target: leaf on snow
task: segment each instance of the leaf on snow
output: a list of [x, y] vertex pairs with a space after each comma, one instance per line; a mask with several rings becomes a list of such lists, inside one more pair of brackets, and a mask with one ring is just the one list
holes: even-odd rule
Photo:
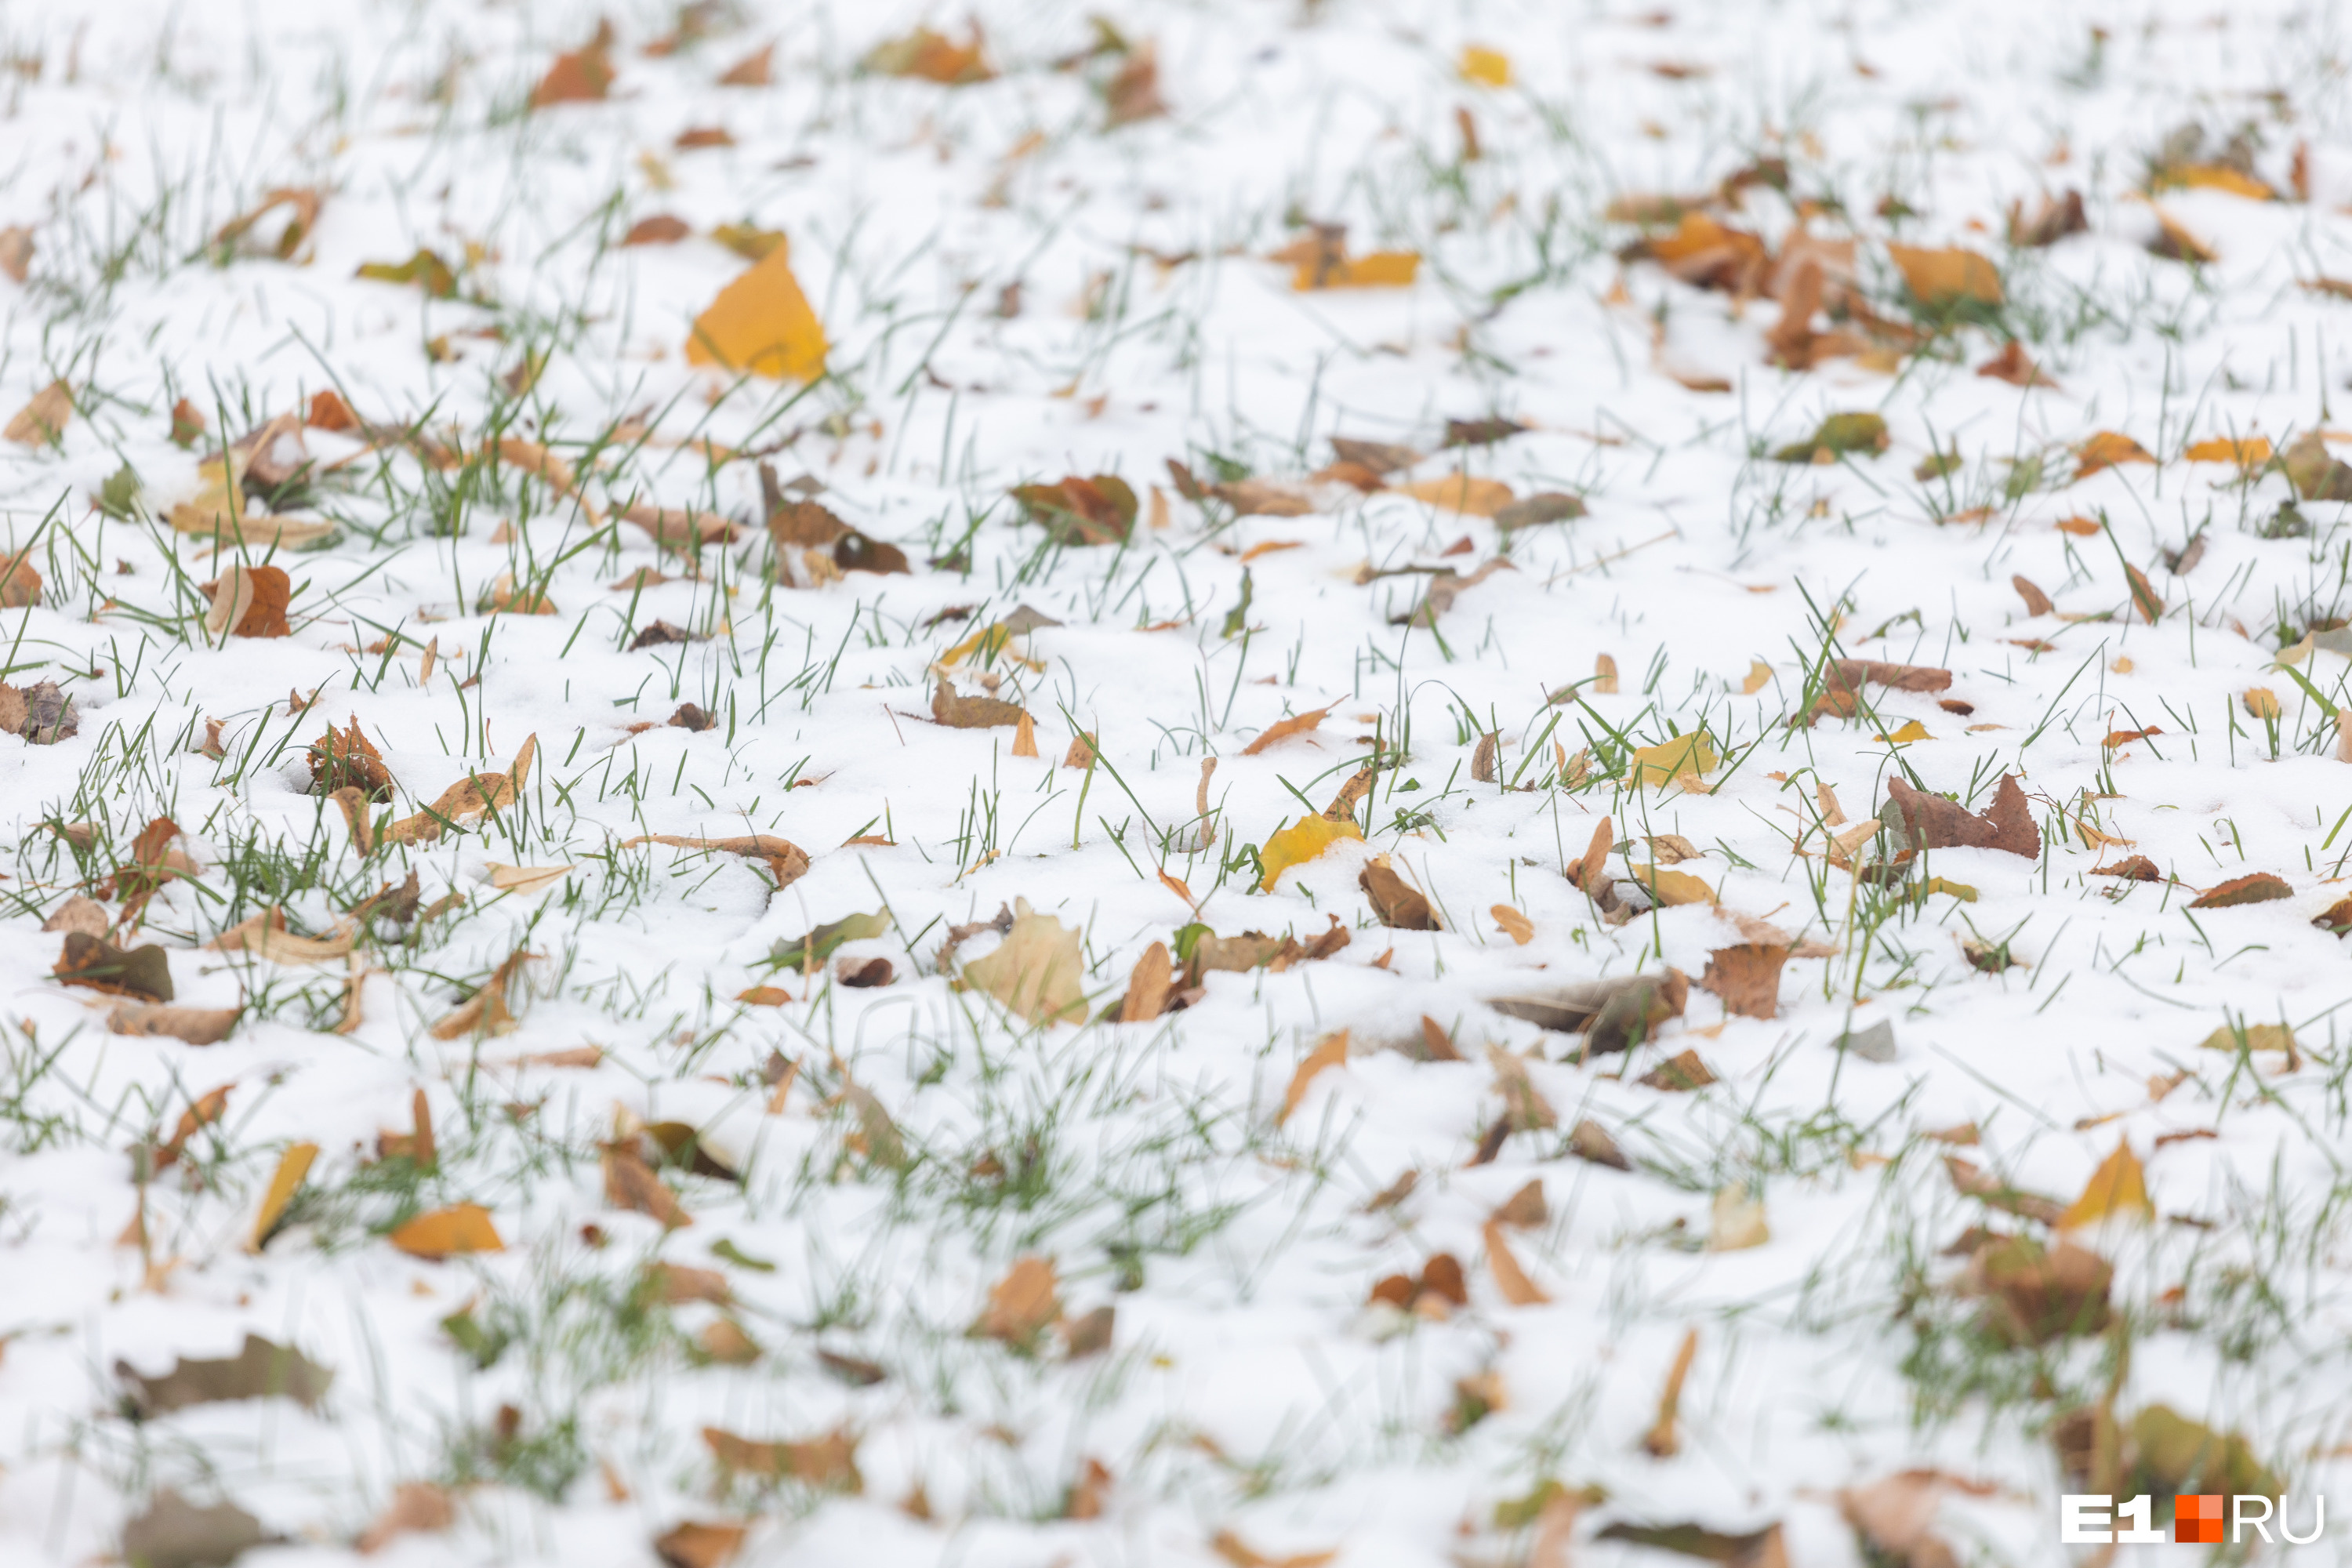
[[200, 1404], [283, 1396], [314, 1410], [322, 1401], [336, 1373], [312, 1362], [298, 1351], [248, 1332], [236, 1357], [208, 1360], [181, 1358], [171, 1372], [152, 1378], [139, 1373], [126, 1362], [117, 1362], [116, 1372], [125, 1385], [126, 1399], [141, 1417], [151, 1418]]
[[1080, 931], [1065, 927], [1054, 915], [1034, 912], [1025, 899], [1016, 900], [1013, 921], [1003, 942], [992, 952], [963, 966], [966, 983], [996, 997], [1013, 1012], [1033, 1023], [1084, 1020], [1086, 1006], [1081, 986], [1084, 964]]

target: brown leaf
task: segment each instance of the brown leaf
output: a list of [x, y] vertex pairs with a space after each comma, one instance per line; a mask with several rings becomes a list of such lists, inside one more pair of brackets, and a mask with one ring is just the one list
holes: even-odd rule
[[389, 801], [394, 781], [376, 746], [362, 733], [354, 714], [342, 732], [331, 727], [309, 748], [309, 763], [313, 794], [330, 795], [345, 787], [358, 788], [370, 801]]
[[1908, 848], [1986, 847], [2036, 859], [2042, 851], [2042, 837], [2025, 797], [2014, 776], [2004, 774], [1990, 809], [1980, 816], [1950, 799], [1916, 790], [1899, 778], [1889, 778], [1887, 805], [1882, 816], [1899, 835], [1907, 835]]
[[931, 705], [933, 721], [942, 726], [964, 729], [1016, 726], [1025, 712], [1020, 705], [990, 696], [958, 693], [944, 676], [938, 679]]
[[226, 1500], [207, 1508], [198, 1508], [168, 1488], [157, 1494], [145, 1511], [123, 1524], [121, 1540], [121, 1559], [140, 1568], [213, 1568], [234, 1562], [245, 1550], [274, 1542], [254, 1516]]
[[1070, 1489], [1065, 1502], [1063, 1517], [1075, 1521], [1088, 1521], [1101, 1517], [1108, 1505], [1109, 1493], [1115, 1482], [1111, 1472], [1097, 1460], [1090, 1457], [1085, 1460], [1078, 1479]]
[[627, 231], [621, 242], [623, 247], [675, 244], [688, 238], [693, 231], [688, 224], [672, 215], [661, 214], [641, 219]]
[[530, 96], [529, 108], [536, 110], [561, 103], [595, 101], [606, 99], [615, 73], [610, 55], [612, 38], [610, 24], [603, 24], [591, 42], [579, 50], [559, 54]]
[[2352, 500], [2352, 466], [2334, 458], [2322, 437], [2316, 431], [2305, 433], [2284, 449], [2278, 460], [2298, 496], [2303, 500], [2341, 501]]
[[1510, 937], [1516, 945], [1524, 946], [1531, 941], [1534, 934], [1534, 927], [1523, 912], [1511, 906], [1496, 903], [1490, 908], [1489, 913], [1502, 931]]
[[1673, 1458], [1679, 1452], [1678, 1415], [1682, 1391], [1697, 1349], [1697, 1329], [1687, 1329], [1665, 1378], [1654, 1424], [1643, 1441], [1643, 1449], [1656, 1458]]
[[241, 1008], [208, 1008], [152, 1005], [118, 1005], [108, 1017], [109, 1030], [117, 1035], [173, 1037], [196, 1047], [216, 1044], [229, 1037], [241, 1015]]
[[1113, 128], [1167, 114], [1170, 110], [1160, 91], [1156, 45], [1148, 41], [1131, 53], [1106, 88], [1108, 126]]
[[1084, 960], [1080, 931], [1064, 926], [1054, 915], [1035, 913], [1025, 899], [1017, 900], [1013, 920], [1003, 943], [983, 957], [964, 964], [963, 976], [967, 984], [993, 996], [1016, 1014], [1034, 1024], [1083, 1021], [1087, 1013], [1082, 988]]
[[990, 1290], [988, 1304], [972, 1331], [1016, 1347], [1028, 1345], [1060, 1316], [1055, 1265], [1051, 1259], [1034, 1256], [1021, 1258]]
[[30, 447], [45, 446], [60, 439], [74, 412], [71, 392], [65, 382], [58, 379], [41, 390], [8, 421], [2, 434], [9, 442]]
[[455, 783], [425, 810], [390, 824], [383, 832], [386, 842], [411, 844], [437, 840], [446, 825], [462, 826], [488, 814], [505, 811], [518, 802], [536, 756], [537, 740], [535, 732], [527, 738], [509, 768], [503, 773], [478, 773]]
[[644, 1213], [674, 1230], [695, 1223], [668, 1187], [657, 1177], [632, 1142], [604, 1144], [602, 1161], [605, 1202], [612, 1207]]
[[706, 1362], [732, 1366], [744, 1366], [756, 1363], [763, 1353], [762, 1349], [734, 1319], [722, 1316], [706, 1326], [695, 1338], [695, 1352]]
[[1296, 735], [1313, 732], [1330, 711], [1333, 704], [1320, 709], [1286, 718], [1271, 726], [1243, 748], [1242, 755], [1256, 755], [1280, 741]]
[[173, 993], [166, 952], [160, 945], [147, 944], [125, 952], [99, 938], [76, 931], [68, 932], [53, 971], [60, 984], [159, 1003], [172, 1001]]
[[1329, 438], [1334, 453], [1342, 461], [1360, 465], [1381, 477], [1410, 468], [1421, 460], [1423, 454], [1411, 447], [1338, 437]]
[[0, 608], [26, 608], [37, 605], [44, 587], [44, 578], [30, 560], [31, 549], [30, 545], [12, 556], [0, 555]]
[[1055, 542], [1071, 545], [1091, 545], [1119, 542], [1129, 537], [1139, 506], [1131, 487], [1115, 475], [1098, 474], [1089, 477], [1072, 476], [1052, 484], [1031, 484], [1015, 487], [1011, 493], [1022, 504], [1027, 520], [1043, 525]]
[[1969, 1482], [1930, 1469], [1909, 1469], [1894, 1474], [1863, 1487], [1842, 1489], [1837, 1495], [1843, 1516], [1864, 1539], [1868, 1551], [1891, 1568], [1957, 1568], [1960, 1557], [1948, 1542], [1932, 1531], [1936, 1514], [1944, 1497], [1956, 1489], [1984, 1496], [1996, 1489]]
[[766, 87], [772, 83], [772, 59], [775, 45], [772, 41], [747, 56], [717, 78], [717, 85], [739, 87]]
[[1964, 301], [1996, 307], [2003, 303], [2000, 276], [1992, 262], [1978, 253], [1959, 248], [1921, 248], [1889, 243], [1887, 249], [1912, 294], [1929, 308], [1942, 308]]
[[1116, 1328], [1116, 1309], [1108, 1304], [1095, 1308], [1065, 1327], [1067, 1355], [1074, 1360], [1106, 1351], [1111, 1346]]
[[1459, 1061], [1463, 1058], [1447, 1030], [1433, 1017], [1423, 1015], [1420, 1020], [1423, 1037], [1423, 1059], [1433, 1061]]
[[688, 1522], [677, 1525], [652, 1542], [654, 1551], [667, 1568], [728, 1568], [740, 1552], [749, 1527], [731, 1523]]
[[730, 1471], [772, 1479], [790, 1479], [815, 1488], [856, 1493], [863, 1490], [863, 1481], [856, 1462], [856, 1438], [844, 1428], [815, 1439], [796, 1442], [756, 1441], [706, 1426], [700, 1435], [720, 1466]]
[[295, 1350], [247, 1332], [236, 1357], [210, 1360], [180, 1359], [170, 1373], [151, 1379], [139, 1373], [126, 1362], [118, 1362], [114, 1370], [124, 1384], [127, 1401], [142, 1416], [151, 1418], [200, 1404], [285, 1396], [314, 1411], [323, 1399], [336, 1374]]
[[2021, 341], [2012, 338], [1994, 358], [1977, 367], [1977, 376], [2000, 380], [2020, 387], [2055, 387], [2057, 384], [2041, 371], [2025, 352]]
[[510, 1032], [518, 1025], [509, 993], [524, 963], [539, 956], [519, 948], [501, 962], [472, 996], [436, 1022], [429, 1031], [436, 1039], [451, 1040], [478, 1032], [499, 1036]]
[[1635, 1080], [1648, 1087], [1670, 1092], [1690, 1091], [1719, 1081], [1694, 1050], [1686, 1049]]
[[2021, 574], [2012, 575], [2011, 583], [2024, 603], [2029, 616], [2037, 616], [2051, 614], [2053, 604], [2041, 588]]
[[1575, 520], [1588, 515], [1588, 507], [1581, 497], [1562, 491], [1542, 491], [1506, 503], [1494, 513], [1493, 521], [1499, 529], [1508, 531]]
[[1360, 886], [1370, 900], [1381, 924], [1391, 929], [1420, 931], [1441, 930], [1425, 897], [1402, 880], [1391, 866], [1387, 856], [1381, 856], [1366, 866], [1360, 875]]
[[2045, 247], [2072, 234], [2088, 232], [2089, 226], [2081, 192], [2069, 189], [2061, 200], [2043, 195], [2034, 216], [2030, 220], [2023, 218], [2021, 204], [2011, 203], [2008, 218], [2008, 233], [2011, 243], [2022, 247]]
[[1133, 969], [1118, 1016], [1120, 1023], [1135, 1023], [1157, 1018], [1164, 1011], [1171, 990], [1172, 973], [1171, 955], [1165, 944], [1156, 941], [1141, 954]]
[[763, 861], [780, 889], [798, 880], [810, 868], [810, 859], [804, 850], [776, 835], [754, 834], [716, 839], [689, 836], [646, 835], [624, 841], [624, 848], [649, 843], [674, 847], [735, 854]]
[[2283, 879], [2269, 873], [2255, 873], [2229, 880], [2205, 890], [2187, 907], [2193, 909], [2227, 908], [2293, 898], [2294, 889]]
[[1956, 1189], [2001, 1210], [2054, 1226], [2065, 1212], [2065, 1205], [2054, 1199], [2016, 1189], [1967, 1160], [1955, 1156], [1947, 1156], [1946, 1167]]
[[1221, 1529], [1212, 1537], [1211, 1547], [1234, 1568], [1323, 1568], [1339, 1555], [1337, 1549], [1272, 1557], [1252, 1548], [1230, 1529]]
[[1722, 998], [1727, 1013], [1767, 1020], [1776, 1017], [1780, 972], [1791, 950], [1786, 945], [1750, 942], [1713, 951], [1700, 983], [1703, 988]]
[[1486, 1061], [1495, 1075], [1494, 1088], [1505, 1104], [1505, 1121], [1512, 1133], [1548, 1130], [1557, 1125], [1557, 1112], [1533, 1082], [1525, 1060], [1501, 1047], [1490, 1044], [1486, 1048]]
[[2062, 1238], [2051, 1250], [2027, 1237], [1990, 1237], [1974, 1249], [1959, 1288], [1962, 1293], [1986, 1299], [1985, 1325], [2000, 1337], [2015, 1345], [2041, 1345], [2069, 1335], [2097, 1333], [2106, 1326], [2112, 1267], [2097, 1254]]
[[1569, 1146], [1571, 1152], [1580, 1159], [1621, 1171], [1631, 1171], [1632, 1165], [1609, 1133], [1595, 1121], [1586, 1119], [1579, 1121], [1571, 1131]]
[[26, 280], [36, 247], [32, 231], [25, 227], [12, 226], [0, 229], [0, 270], [19, 285]]
[[2150, 882], [2162, 880], [2161, 873], [2153, 861], [2144, 855], [2135, 855], [2112, 864], [2095, 867], [2089, 874], [2096, 876], [2112, 876], [2135, 881]]
[[23, 690], [0, 681], [0, 732], [20, 735], [28, 744], [51, 744], [78, 733], [79, 713], [76, 706], [54, 682], [43, 681]]
[[401, 1534], [439, 1532], [452, 1528], [457, 1521], [454, 1500], [449, 1491], [439, 1485], [413, 1481], [396, 1486], [390, 1503], [354, 1544], [361, 1554], [373, 1554]]
[[1529, 1181], [1496, 1208], [1489, 1217], [1495, 1222], [1522, 1228], [1528, 1228], [1549, 1223], [1549, 1212], [1541, 1178]]

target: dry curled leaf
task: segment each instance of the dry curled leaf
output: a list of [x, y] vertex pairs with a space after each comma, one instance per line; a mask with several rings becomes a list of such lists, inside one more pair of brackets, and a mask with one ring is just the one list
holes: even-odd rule
[[40, 390], [8, 421], [2, 434], [10, 442], [29, 447], [45, 446], [60, 440], [74, 411], [71, 391], [64, 381], [58, 379]]
[[1721, 997], [1727, 1013], [1767, 1020], [1776, 1017], [1780, 972], [1791, 951], [1787, 945], [1749, 942], [1713, 951], [1700, 983], [1703, 988]]
[[779, 889], [796, 881], [809, 869], [810, 858], [803, 849], [779, 836], [757, 833], [715, 839], [692, 836], [646, 835], [623, 841], [623, 848], [650, 844], [679, 848], [735, 854], [764, 862]]
[[243, 1011], [239, 1008], [209, 1008], [157, 1005], [125, 1005], [115, 1007], [108, 1017], [108, 1030], [118, 1035], [172, 1037], [194, 1046], [209, 1046], [228, 1038]]
[[159, 1003], [170, 1002], [174, 995], [165, 949], [152, 943], [125, 951], [80, 931], [68, 931], [52, 972], [60, 984]]
[[1331, 704], [1320, 709], [1286, 718], [1270, 726], [1243, 748], [1242, 755], [1256, 755], [1281, 741], [1297, 735], [1313, 732], [1331, 710]]
[[2255, 873], [2228, 880], [2205, 890], [2188, 906], [2192, 909], [2226, 908], [2290, 899], [2294, 895], [2292, 885], [2278, 876], [2268, 873]]
[[1654, 1458], [1672, 1458], [1681, 1450], [1678, 1428], [1679, 1405], [1683, 1389], [1697, 1349], [1697, 1329], [1687, 1328], [1663, 1384], [1658, 1408], [1651, 1428], [1643, 1440], [1643, 1447]]
[[2031, 808], [2014, 776], [2004, 774], [1989, 810], [1980, 816], [1945, 797], [1916, 790], [1897, 777], [1888, 780], [1888, 802], [1881, 816], [1908, 848], [1980, 847], [2000, 850], [2032, 859], [2041, 856], [2042, 839]]
[[1502, 1223], [1490, 1219], [1484, 1227], [1483, 1233], [1489, 1267], [1497, 1289], [1508, 1303], [1517, 1306], [1546, 1304], [1552, 1299], [1528, 1276], [1510, 1247]]
[[769, 1479], [790, 1479], [814, 1488], [852, 1493], [861, 1492], [864, 1484], [855, 1458], [858, 1440], [845, 1428], [820, 1437], [800, 1441], [758, 1441], [742, 1437], [719, 1428], [705, 1426], [700, 1434], [719, 1466], [730, 1471]]
[[1155, 1019], [1164, 1011], [1171, 991], [1171, 958], [1166, 944], [1155, 941], [1137, 961], [1119, 1010], [1118, 1021], [1131, 1023]]
[[1391, 929], [1419, 931], [1441, 930], [1426, 896], [1409, 885], [1393, 868], [1386, 856], [1377, 857], [1360, 872], [1360, 883], [1381, 924]]
[[1343, 1066], [1348, 1058], [1349, 1040], [1348, 1032], [1343, 1030], [1326, 1037], [1299, 1062], [1286, 1089], [1283, 1106], [1276, 1118], [1276, 1125], [1284, 1124], [1302, 1103], [1315, 1078], [1329, 1068]]
[[646, 1214], [670, 1229], [691, 1226], [694, 1222], [669, 1188], [657, 1176], [636, 1148], [634, 1141], [604, 1144], [601, 1162], [605, 1200], [610, 1206]]
[[686, 1521], [676, 1526], [652, 1542], [654, 1551], [666, 1568], [727, 1568], [740, 1553], [749, 1527], [740, 1524]]
[[507, 771], [473, 774], [454, 784], [425, 810], [391, 823], [383, 831], [383, 841], [403, 844], [425, 843], [437, 839], [446, 826], [463, 826], [487, 815], [510, 810], [520, 799], [536, 757], [537, 739], [535, 732], [527, 738]]

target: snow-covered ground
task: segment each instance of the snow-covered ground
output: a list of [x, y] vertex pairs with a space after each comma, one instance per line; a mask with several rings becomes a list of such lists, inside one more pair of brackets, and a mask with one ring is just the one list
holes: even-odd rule
[[734, 5], [413, 4], [216, 5], [0, 6], [1, 414], [0, 794], [0, 1562], [613, 1565], [1224, 1563], [1231, 1568], [2058, 1563], [2060, 1494], [2287, 1493], [2294, 1529], [2334, 1487], [2320, 1562], [2352, 1541], [2347, 1099], [2352, 700], [2352, 27], [2326, 5], [1501, 4]]

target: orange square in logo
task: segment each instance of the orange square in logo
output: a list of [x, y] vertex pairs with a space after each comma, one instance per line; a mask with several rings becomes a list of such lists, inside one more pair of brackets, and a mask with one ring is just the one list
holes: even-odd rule
[[2223, 1540], [2223, 1496], [2219, 1494], [2176, 1495], [2172, 1540], [2179, 1543], [2220, 1544]]

